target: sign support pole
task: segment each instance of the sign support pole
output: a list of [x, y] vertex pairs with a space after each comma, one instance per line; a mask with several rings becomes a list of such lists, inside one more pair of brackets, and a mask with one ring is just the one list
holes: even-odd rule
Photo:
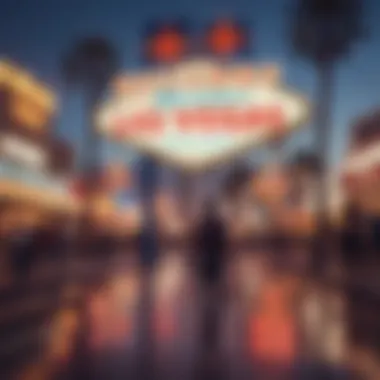
[[138, 170], [139, 184], [141, 197], [143, 220], [143, 224], [139, 242], [139, 248], [140, 261], [142, 265], [142, 284], [139, 315], [140, 314], [139, 348], [141, 363], [139, 360], [139, 372], [143, 374], [142, 378], [150, 378], [150, 374], [144, 372], [153, 367], [153, 339], [152, 328], [153, 306], [153, 287], [152, 289], [153, 272], [158, 255], [158, 238], [156, 217], [155, 210], [155, 197], [158, 179], [159, 170], [155, 161], [149, 157], [145, 156], [141, 160]]

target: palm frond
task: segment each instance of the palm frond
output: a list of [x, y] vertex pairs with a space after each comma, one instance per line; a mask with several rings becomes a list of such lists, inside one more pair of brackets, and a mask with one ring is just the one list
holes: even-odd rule
[[78, 41], [75, 43], [63, 58], [62, 63], [62, 71], [65, 81], [70, 84], [82, 84], [87, 81], [97, 80], [105, 83], [109, 81], [119, 67], [119, 59], [116, 51], [108, 41], [102, 37], [89, 37]]

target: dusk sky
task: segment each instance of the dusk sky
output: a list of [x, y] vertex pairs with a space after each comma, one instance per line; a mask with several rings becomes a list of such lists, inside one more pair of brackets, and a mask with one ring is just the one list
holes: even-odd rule
[[[227, 15], [233, 18], [242, 18], [251, 22], [252, 38], [252, 62], [276, 62], [283, 68], [284, 80], [290, 85], [303, 93], [312, 100], [316, 82], [314, 69], [310, 64], [300, 59], [292, 52], [288, 37], [290, 26], [291, 12], [287, 6], [292, 5], [292, 0], [278, 0], [254, 1], [250, 0], [216, 1], [193, 0], [189, 1], [171, 0], [154, 1], [150, 0], [127, 1], [119, 0], [2, 0], [0, 16], [0, 53], [27, 68], [42, 80], [51, 85], [60, 98], [60, 110], [57, 122], [57, 130], [76, 144], [80, 141], [82, 120], [81, 101], [78, 93], [67, 93], [61, 79], [60, 60], [63, 54], [77, 38], [90, 35], [103, 35], [111, 41], [119, 51], [122, 59], [122, 66], [125, 70], [138, 67], [141, 59], [141, 33], [147, 20], [186, 17], [196, 30], [217, 17]], [[350, 124], [354, 118], [380, 104], [380, 77], [379, 73], [380, 56], [380, 2], [376, 0], [368, 0], [366, 25], [370, 31], [367, 39], [357, 44], [352, 50], [352, 54], [339, 65], [337, 72], [333, 124], [336, 132], [333, 138], [332, 162], [338, 163], [344, 151]], [[310, 135], [307, 128], [292, 142], [291, 147], [310, 143]]]

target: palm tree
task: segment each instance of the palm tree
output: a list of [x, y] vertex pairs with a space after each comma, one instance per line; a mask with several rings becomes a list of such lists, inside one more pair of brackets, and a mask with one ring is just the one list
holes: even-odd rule
[[324, 237], [324, 228], [326, 224], [326, 203], [327, 187], [326, 168], [329, 151], [329, 142], [330, 132], [332, 128], [331, 121], [332, 91], [334, 87], [334, 71], [337, 62], [349, 53], [354, 42], [363, 35], [362, 16], [362, 0], [297, 0], [291, 38], [294, 49], [301, 56], [311, 61], [317, 70], [318, 82], [315, 119], [316, 149], [320, 156], [321, 168], [319, 179], [317, 207], [319, 229]]
[[[84, 97], [86, 118], [85, 133], [82, 150], [82, 158], [80, 162], [80, 170], [86, 178], [90, 172], [98, 168], [100, 140], [95, 127], [94, 119], [96, 107], [101, 100], [110, 79], [114, 74], [118, 66], [118, 60], [117, 53], [109, 42], [101, 37], [88, 37], [76, 42], [63, 58], [62, 69], [63, 79], [70, 89], [81, 89]], [[89, 200], [95, 184], [89, 184]]]
[[115, 73], [118, 67], [118, 59], [116, 51], [108, 41], [101, 37], [87, 37], [75, 43], [65, 56], [63, 60], [62, 71], [65, 83], [72, 88], [80, 88], [83, 92], [85, 102], [87, 123], [85, 127], [85, 137], [83, 147], [83, 152], [82, 170], [87, 171], [92, 167], [96, 167], [98, 162], [99, 140], [94, 124], [94, 117], [95, 109], [104, 94], [106, 88], [111, 78]]
[[99, 179], [97, 176], [92, 176], [93, 171], [98, 169], [99, 138], [95, 126], [94, 119], [95, 109], [102, 97], [109, 81], [111, 77], [115, 72], [118, 62], [117, 55], [113, 47], [103, 37], [90, 37], [77, 41], [67, 52], [63, 58], [61, 70], [63, 78], [69, 89], [78, 89], [82, 90], [85, 102], [86, 123], [85, 128], [85, 135], [82, 150], [82, 158], [80, 162], [80, 170], [82, 175], [86, 180], [90, 178], [90, 182], [86, 191], [86, 200], [83, 214], [81, 218], [77, 220], [78, 224], [74, 227], [73, 242], [73, 250], [72, 255], [68, 255], [66, 285], [76, 287], [76, 280], [71, 278], [73, 271], [71, 267], [74, 263], [72, 259], [74, 254], [77, 250], [76, 244], [80, 243], [79, 240], [86, 236], [86, 231], [90, 231], [90, 225], [88, 215], [89, 207], [89, 203], [94, 191], [94, 186]]

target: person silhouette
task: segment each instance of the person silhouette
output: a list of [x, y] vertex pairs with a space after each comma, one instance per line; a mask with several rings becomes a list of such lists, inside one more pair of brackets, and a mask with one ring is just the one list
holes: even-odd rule
[[[197, 253], [200, 259], [198, 268], [201, 286], [202, 301], [201, 336], [202, 342], [200, 356], [200, 368], [209, 370], [209, 364], [213, 367], [217, 365], [217, 360], [214, 360], [218, 355], [219, 344], [218, 339], [220, 335], [220, 319], [222, 302], [222, 276], [224, 269], [227, 247], [227, 233], [225, 225], [220, 215], [219, 216], [215, 203], [206, 203], [204, 216], [196, 228], [196, 233], [195, 240]], [[212, 371], [217, 370], [217, 368], [212, 368]]]
[[209, 287], [214, 287], [220, 282], [220, 278], [223, 270], [225, 258], [225, 253], [227, 244], [225, 224], [217, 211], [216, 205], [211, 202], [206, 204], [204, 216], [198, 226], [196, 234], [196, 248], [200, 256], [200, 263], [201, 279], [204, 286]]
[[27, 280], [30, 274], [31, 268], [33, 264], [36, 252], [35, 235], [32, 229], [25, 228], [21, 228], [15, 232], [11, 238], [12, 264], [13, 274], [18, 281], [22, 281]]

